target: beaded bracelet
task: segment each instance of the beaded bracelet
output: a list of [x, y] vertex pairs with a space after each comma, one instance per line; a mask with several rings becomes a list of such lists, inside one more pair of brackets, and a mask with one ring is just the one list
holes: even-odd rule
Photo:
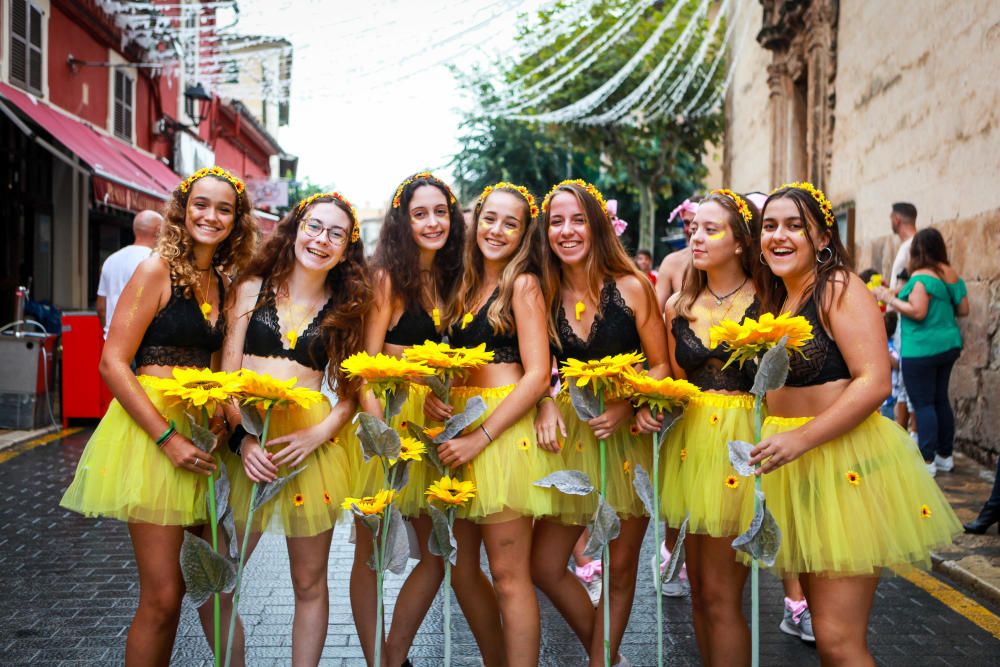
[[156, 441], [156, 445], [161, 448], [176, 432], [176, 426], [173, 420], [169, 420], [169, 426], [160, 437]]

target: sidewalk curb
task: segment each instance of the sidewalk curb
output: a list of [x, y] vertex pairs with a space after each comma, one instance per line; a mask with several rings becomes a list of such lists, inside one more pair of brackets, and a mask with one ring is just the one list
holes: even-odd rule
[[12, 431], [12, 433], [17, 433], [20, 435], [12, 435], [10, 439], [4, 438], [0, 438], [0, 452], [6, 451], [17, 447], [38, 438], [58, 432], [62, 429], [62, 425], [50, 425], [40, 429], [28, 431]]
[[994, 604], [1000, 605], [1000, 589], [964, 568], [955, 560], [947, 560], [932, 552], [931, 556], [933, 570], [958, 583], [969, 588]]

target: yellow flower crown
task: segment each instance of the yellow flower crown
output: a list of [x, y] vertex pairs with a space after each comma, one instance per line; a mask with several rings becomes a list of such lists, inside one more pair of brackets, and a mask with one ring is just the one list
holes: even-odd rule
[[234, 188], [239, 195], [243, 195], [245, 189], [245, 185], [243, 181], [236, 177], [230, 172], [218, 166], [200, 169], [192, 174], [177, 186], [181, 192], [187, 193], [195, 182], [206, 176], [212, 175], [223, 179], [229, 182]]
[[576, 185], [584, 189], [594, 197], [598, 202], [602, 210], [606, 210], [606, 202], [600, 191], [592, 184], [580, 179], [567, 179], [553, 186], [542, 202], [542, 211], [547, 212], [550, 201], [559, 188], [566, 185]]
[[428, 179], [440, 185], [447, 191], [449, 198], [449, 203], [453, 205], [456, 203], [456, 199], [449, 186], [428, 171], [416, 173], [405, 180], [400, 184], [396, 191], [392, 201], [392, 208], [397, 208], [400, 206], [402, 194], [406, 186], [419, 179]]
[[521, 196], [529, 205], [530, 215], [532, 219], [538, 216], [539, 210], [536, 204], [535, 198], [525, 186], [512, 184], [512, 183], [503, 181], [486, 187], [478, 198], [477, 204], [482, 204], [491, 192], [498, 190], [503, 190], [515, 192]]
[[832, 227], [835, 221], [831, 203], [824, 193], [809, 182], [804, 181], [800, 182], [793, 182], [784, 184], [779, 187], [772, 190], [771, 195], [779, 190], [787, 188], [795, 188], [807, 191], [814, 199], [820, 208], [824, 216], [827, 227]]
[[302, 200], [297, 206], [297, 213], [301, 213], [306, 208], [316, 200], [320, 198], [332, 198], [340, 201], [349, 209], [351, 218], [353, 223], [350, 242], [354, 243], [358, 241], [360, 237], [360, 227], [356, 209], [349, 201], [337, 191], [316, 193]]
[[751, 210], [744, 199], [740, 195], [729, 189], [714, 189], [710, 194], [715, 195], [721, 195], [730, 198], [735, 202], [738, 211], [744, 221], [748, 235], [752, 236], [751, 228], [752, 216]]

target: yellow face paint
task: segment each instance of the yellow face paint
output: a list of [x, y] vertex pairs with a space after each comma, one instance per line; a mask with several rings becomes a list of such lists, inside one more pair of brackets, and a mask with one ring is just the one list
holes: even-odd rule
[[708, 238], [713, 241], [718, 241], [723, 239], [726, 235], [726, 231], [722, 230], [714, 234], [709, 235]]
[[489, 228], [491, 226], [488, 222], [484, 220], [480, 220], [479, 223], [479, 228], [484, 230]]
[[805, 233], [804, 230], [799, 230], [797, 233], [799, 237], [805, 237]]
[[514, 229], [505, 229], [503, 233], [509, 237], [512, 236], [516, 234], [518, 230]]

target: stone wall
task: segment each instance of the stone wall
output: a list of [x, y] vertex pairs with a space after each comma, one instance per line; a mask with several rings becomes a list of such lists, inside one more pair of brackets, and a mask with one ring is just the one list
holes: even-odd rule
[[[890, 232], [889, 213], [893, 201], [910, 201], [918, 207], [918, 227], [935, 226], [945, 235], [953, 263], [968, 284], [971, 313], [961, 324], [966, 347], [953, 375], [952, 396], [956, 409], [959, 448], [985, 462], [992, 463], [1000, 450], [1000, 279], [1000, 78], [1000, 3], [989, 0], [923, 0], [917, 4], [906, 0], [839, 0], [837, 14], [834, 119], [826, 191], [835, 207], [854, 207], [856, 264], [859, 270], [873, 266], [887, 273], [899, 242]], [[736, 191], [770, 189], [771, 153], [772, 123], [784, 121], [772, 114], [767, 72], [773, 55], [753, 40], [765, 17], [760, 0], [741, 0], [733, 7], [754, 23], [736, 59], [736, 70], [727, 101], [727, 133], [724, 143], [723, 178]], [[780, 0], [765, 0], [770, 6], [781, 5]]]

